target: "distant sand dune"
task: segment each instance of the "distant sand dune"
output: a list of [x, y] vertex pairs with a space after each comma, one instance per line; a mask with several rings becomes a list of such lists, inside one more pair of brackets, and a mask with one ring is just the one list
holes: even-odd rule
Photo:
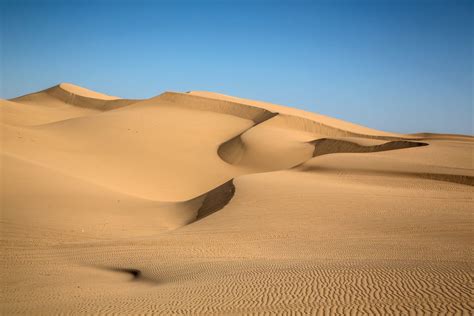
[[424, 133], [406, 134], [383, 132], [325, 116], [275, 104], [200, 91], [184, 93], [169, 92], [144, 100], [121, 99], [66, 83], [10, 100], [0, 100], [1, 145], [0, 162], [1, 187], [0, 264], [0, 315], [105, 314], [218, 315], [269, 314], [472, 314], [472, 250], [474, 195], [474, 136]]
[[462, 141], [473, 142], [474, 138], [473, 137], [468, 135], [452, 134], [446, 134], [426, 133], [417, 133], [415, 134], [409, 134], [414, 136], [415, 137], [423, 139], [440, 140], [457, 140]]
[[122, 99], [99, 93], [77, 86], [67, 83], [62, 83], [58, 85], [40, 92], [30, 94], [20, 97], [12, 99], [11, 101], [21, 103], [32, 104], [36, 104], [50, 107], [55, 105], [60, 106], [64, 104], [69, 105], [103, 111], [119, 108], [133, 103], [139, 100]]

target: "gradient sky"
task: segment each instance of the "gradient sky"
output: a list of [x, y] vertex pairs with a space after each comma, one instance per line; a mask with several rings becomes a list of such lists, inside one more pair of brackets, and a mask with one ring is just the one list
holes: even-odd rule
[[229, 1], [16, 1], [0, 0], [1, 20], [1, 53], [0, 98], [10, 98], [46, 88], [61, 82], [70, 82], [97, 91], [128, 98], [146, 98], [168, 91], [206, 90], [297, 107], [383, 130], [399, 132], [436, 132], [473, 134], [473, 1], [390, 1]]

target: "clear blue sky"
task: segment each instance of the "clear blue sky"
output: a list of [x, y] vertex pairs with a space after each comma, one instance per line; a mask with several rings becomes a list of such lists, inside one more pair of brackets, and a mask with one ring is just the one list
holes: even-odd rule
[[381, 0], [377, 1], [131, 1], [1, 1], [1, 77], [0, 98], [9, 98], [46, 88], [61, 82], [69, 82], [102, 92], [128, 98], [147, 98], [165, 91], [206, 90], [298, 107], [383, 130], [402, 132], [419, 132], [423, 131], [473, 134], [473, 1], [402, 1]]

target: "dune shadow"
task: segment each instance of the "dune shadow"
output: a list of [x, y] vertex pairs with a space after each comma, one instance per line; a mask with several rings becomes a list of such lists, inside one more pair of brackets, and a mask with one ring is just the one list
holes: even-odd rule
[[140, 277], [141, 279], [142, 274], [141, 270], [137, 269], [129, 268], [112, 268], [109, 270], [113, 271], [125, 273], [129, 274], [132, 276], [132, 280], [138, 280]]
[[201, 206], [198, 210], [196, 220], [197, 221], [206, 217], [220, 210], [226, 206], [233, 197], [235, 193], [235, 187], [233, 183], [233, 178], [225, 183], [206, 193], [204, 200]]
[[152, 278], [144, 276], [141, 270], [140, 269], [132, 268], [115, 267], [111, 266], [94, 266], [97, 268], [103, 270], [120, 273], [123, 274], [128, 275], [132, 278], [128, 281], [131, 282], [140, 282], [154, 284], [160, 284], [159, 280]]
[[390, 141], [386, 143], [377, 145], [369, 146], [365, 146], [355, 143], [343, 140], [326, 138], [322, 138], [324, 139], [319, 139], [309, 142], [311, 144], [315, 147], [313, 153], [313, 157], [329, 154], [338, 153], [366, 153], [396, 150], [415, 147], [428, 146], [428, 143], [409, 141], [400, 140], [394, 141]]

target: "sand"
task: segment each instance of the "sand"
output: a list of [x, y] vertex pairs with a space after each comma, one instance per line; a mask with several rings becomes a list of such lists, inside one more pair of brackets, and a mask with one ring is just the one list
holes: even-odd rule
[[0, 102], [1, 142], [1, 278], [0, 313], [4, 315], [59, 314], [208, 314], [223, 315], [260, 314], [471, 314], [473, 310], [472, 280], [472, 253], [474, 194], [474, 140], [472, 136], [422, 133], [408, 135], [384, 132], [293, 108], [201, 91], [184, 93], [168, 92], [146, 100], [121, 99], [69, 84], [62, 84], [39, 92]]

